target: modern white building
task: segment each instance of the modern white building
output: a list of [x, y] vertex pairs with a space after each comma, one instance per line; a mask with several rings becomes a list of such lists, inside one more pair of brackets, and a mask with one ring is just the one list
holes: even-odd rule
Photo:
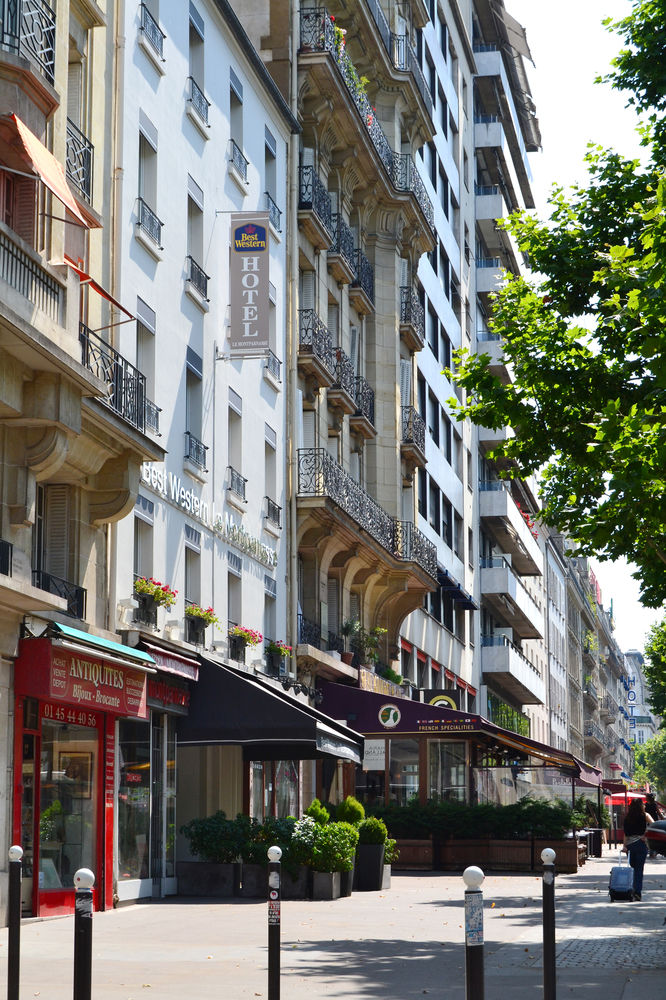
[[643, 671], [644, 660], [642, 654], [637, 649], [632, 649], [625, 652], [624, 657], [627, 676], [627, 684], [626, 699], [628, 710], [629, 741], [636, 747], [642, 745], [657, 734], [659, 728], [660, 720], [652, 712], [649, 705], [649, 689]]

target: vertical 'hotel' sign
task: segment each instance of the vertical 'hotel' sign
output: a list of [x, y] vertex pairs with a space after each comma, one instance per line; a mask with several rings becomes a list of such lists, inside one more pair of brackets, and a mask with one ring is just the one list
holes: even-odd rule
[[233, 213], [231, 217], [231, 233], [230, 290], [231, 310], [230, 353], [232, 357], [252, 356], [269, 349], [269, 272], [268, 215], [261, 213]]

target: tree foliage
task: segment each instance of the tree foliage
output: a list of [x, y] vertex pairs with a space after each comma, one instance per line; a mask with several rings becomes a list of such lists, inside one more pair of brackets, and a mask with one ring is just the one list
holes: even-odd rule
[[650, 690], [649, 703], [654, 714], [666, 719], [666, 618], [663, 621], [654, 625], [649, 632], [644, 652], [644, 662], [643, 671]]
[[666, 731], [659, 733], [644, 744], [640, 748], [636, 747], [636, 758], [639, 762], [642, 780], [648, 782], [655, 791], [658, 799], [663, 799], [666, 794]]
[[[524, 477], [539, 472], [544, 520], [570, 536], [581, 553], [611, 559], [625, 557], [636, 564], [644, 604], [659, 607], [666, 599], [666, 185], [661, 175], [659, 154], [646, 168], [613, 152], [591, 146], [587, 158], [589, 185], [553, 189], [546, 221], [518, 212], [505, 223], [533, 270], [529, 277], [510, 275], [494, 300], [490, 329], [501, 337], [504, 358], [513, 378], [506, 383], [490, 371], [488, 356], [459, 352], [452, 377], [467, 391], [462, 403], [450, 401], [457, 415], [489, 428], [512, 427], [514, 434], [493, 452], [508, 476]], [[666, 111], [666, 59], [655, 65], [641, 56], [640, 44], [649, 55], [666, 48], [666, 3], [636, 2], [634, 15], [615, 25], [628, 43], [607, 78], [615, 87], [632, 87], [638, 108], [655, 107], [654, 121], [645, 135], [649, 142]]]

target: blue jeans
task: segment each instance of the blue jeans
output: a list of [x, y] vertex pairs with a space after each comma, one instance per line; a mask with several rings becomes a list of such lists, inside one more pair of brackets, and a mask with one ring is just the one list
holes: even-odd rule
[[634, 871], [634, 891], [642, 895], [643, 875], [644, 867], [648, 852], [648, 846], [642, 839], [635, 842], [628, 847], [628, 852], [629, 862]]

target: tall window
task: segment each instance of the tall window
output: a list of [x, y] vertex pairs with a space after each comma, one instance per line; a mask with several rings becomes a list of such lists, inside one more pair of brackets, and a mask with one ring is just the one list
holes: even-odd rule
[[199, 88], [203, 91], [204, 87], [204, 24], [202, 19], [198, 13], [193, 9], [190, 3], [189, 42], [189, 74], [193, 79]]
[[138, 190], [139, 196], [151, 209], [155, 210], [157, 202], [157, 144], [152, 142], [142, 130], [139, 136], [139, 163]]
[[194, 604], [201, 605], [201, 579], [200, 552], [186, 543], [185, 550], [185, 601], [186, 605]]
[[233, 70], [230, 70], [230, 136], [242, 152], [243, 146], [243, 92], [241, 84]]

